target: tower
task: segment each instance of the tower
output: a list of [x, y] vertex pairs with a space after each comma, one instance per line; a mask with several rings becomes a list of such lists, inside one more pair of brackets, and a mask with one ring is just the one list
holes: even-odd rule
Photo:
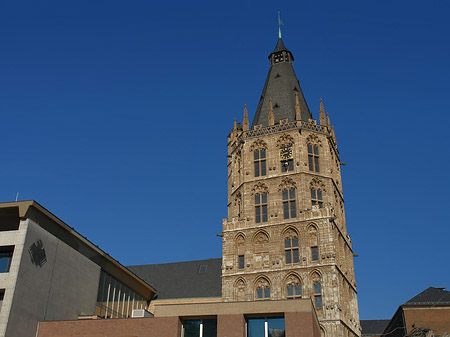
[[270, 67], [260, 100], [251, 127], [245, 106], [242, 124], [235, 122], [228, 138], [228, 216], [223, 222], [222, 301], [249, 301], [308, 298], [313, 301], [320, 324], [322, 336], [360, 336], [360, 330], [351, 241], [346, 229], [343, 194], [340, 169], [341, 164], [334, 129], [321, 101], [318, 121], [313, 119], [293, 69], [293, 55], [285, 46], [280, 36], [273, 52], [269, 55]]

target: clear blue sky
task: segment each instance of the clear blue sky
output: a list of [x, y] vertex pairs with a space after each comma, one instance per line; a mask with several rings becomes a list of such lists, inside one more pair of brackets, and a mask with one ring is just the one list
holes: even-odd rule
[[247, 0], [222, 2], [202, 1], [19, 1], [0, 1], [0, 56], [1, 176], [0, 201], [12, 201], [19, 191], [19, 200], [35, 199], [125, 265], [169, 262], [221, 257], [221, 224], [227, 210], [226, 138], [235, 117], [242, 118], [243, 104], [247, 104], [252, 119], [268, 69], [267, 57], [277, 42], [277, 10], [282, 12], [284, 44], [294, 53], [296, 72], [311, 110], [316, 118], [321, 97], [336, 129], [342, 160], [348, 164], [342, 169], [348, 229], [353, 241], [360, 310], [361, 319], [390, 318], [399, 305], [429, 286], [449, 286], [449, 156], [450, 30], [448, 1], [292, 1], [283, 3]]

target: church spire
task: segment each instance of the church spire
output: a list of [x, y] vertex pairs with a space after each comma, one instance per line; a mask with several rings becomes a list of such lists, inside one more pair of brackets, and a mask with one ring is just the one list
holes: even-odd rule
[[248, 117], [247, 106], [245, 103], [244, 107], [243, 124], [243, 131], [248, 131], [249, 129], [249, 122]]
[[[302, 92], [299, 82], [295, 74], [293, 66], [294, 58], [292, 54], [286, 47], [280, 36], [276, 44], [275, 48], [269, 56], [270, 66], [269, 70], [260, 100], [258, 104], [251, 128], [255, 128], [255, 125], [269, 126], [269, 115], [267, 112], [269, 109], [269, 99], [271, 97], [274, 120], [274, 125], [279, 124], [279, 121], [286, 119], [291, 122], [297, 120], [308, 121], [312, 116]], [[297, 112], [299, 110], [299, 117]]]
[[327, 123], [327, 119], [326, 117], [324, 108], [322, 98], [320, 98], [320, 106], [319, 119], [320, 125], [326, 125]]

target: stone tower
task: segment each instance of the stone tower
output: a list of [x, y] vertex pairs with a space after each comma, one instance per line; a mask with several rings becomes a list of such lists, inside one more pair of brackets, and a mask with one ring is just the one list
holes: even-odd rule
[[223, 248], [222, 295], [224, 301], [247, 301], [310, 298], [315, 306], [321, 329], [322, 336], [335, 337], [360, 336], [360, 329], [351, 241], [346, 229], [343, 193], [340, 169], [341, 164], [333, 126], [320, 101], [319, 121], [313, 119], [293, 69], [293, 56], [279, 37], [274, 51], [269, 55], [270, 68], [251, 127], [245, 106], [242, 124], [235, 121], [228, 138], [228, 218], [223, 220]]

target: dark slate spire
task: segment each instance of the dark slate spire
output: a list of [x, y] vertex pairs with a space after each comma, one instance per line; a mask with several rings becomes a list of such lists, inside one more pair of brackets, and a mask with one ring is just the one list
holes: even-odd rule
[[286, 48], [280, 36], [273, 52], [269, 55], [270, 67], [252, 125], [253, 129], [255, 125], [262, 124], [264, 128], [269, 125], [269, 100], [272, 101], [274, 120], [275, 124], [279, 124], [280, 120], [287, 118], [290, 121], [296, 121], [296, 94], [298, 95], [298, 99], [300, 106], [301, 116], [301, 120], [306, 121], [313, 117], [312, 116], [302, 92], [293, 68], [293, 54]]

